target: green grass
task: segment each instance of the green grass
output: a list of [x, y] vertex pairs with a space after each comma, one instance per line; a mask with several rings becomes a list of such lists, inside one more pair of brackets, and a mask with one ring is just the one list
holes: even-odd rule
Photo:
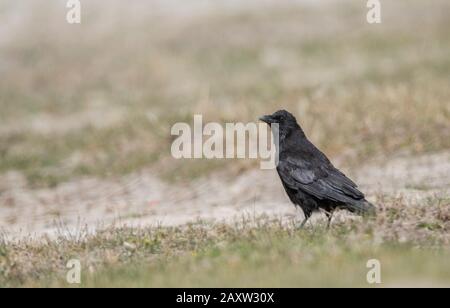
[[[400, 248], [360, 246], [351, 248], [343, 246], [336, 249], [332, 239], [321, 237], [304, 246], [305, 239], [298, 237], [279, 237], [258, 239], [252, 242], [244, 241], [234, 243], [225, 249], [215, 248], [206, 249], [193, 257], [178, 258], [172, 263], [163, 262], [153, 265], [146, 262], [139, 262], [131, 265], [107, 268], [94, 275], [88, 275], [82, 287], [119, 287], [123, 286], [134, 287], [300, 287], [352, 287], [369, 287], [366, 278], [368, 270], [366, 266], [368, 260], [375, 258], [382, 262], [382, 286], [404, 286], [449, 285], [450, 268], [443, 266], [449, 256], [448, 252], [437, 251], [433, 254], [415, 251], [409, 247]], [[332, 256], [325, 256], [330, 249], [334, 250]], [[56, 284], [64, 286], [64, 281]], [[408, 265], [403, 264], [408, 258]]]
[[318, 286], [323, 287], [369, 287], [366, 278], [368, 270], [366, 265], [369, 259], [378, 259], [382, 265], [382, 286], [407, 285], [450, 285], [450, 267], [445, 265], [447, 259], [450, 255], [448, 251], [437, 250], [433, 252], [420, 251], [407, 244], [398, 246], [389, 244], [375, 245], [369, 237], [356, 244], [344, 239], [347, 233], [338, 234], [339, 230], [327, 235], [323, 230], [307, 231], [282, 231], [277, 229], [257, 228], [251, 234], [240, 238], [228, 239], [218, 245], [214, 243], [193, 250], [190, 255], [176, 258], [170, 262], [164, 261], [153, 264], [143, 261], [134, 264], [104, 269], [96, 274], [87, 276], [83, 286], [90, 287], [112, 286], [153, 287], [310, 287]]
[[[370, 234], [361, 234], [355, 238], [353, 232], [341, 226], [328, 233], [324, 231], [323, 225], [312, 230], [299, 231], [291, 228], [287, 229], [273, 225], [235, 230], [220, 225], [212, 227], [199, 225], [188, 228], [148, 230], [108, 230], [117, 239], [104, 240], [105, 234], [101, 234], [85, 243], [72, 244], [63, 241], [61, 249], [51, 245], [44, 250], [54, 249], [63, 258], [54, 265], [48, 264], [49, 269], [22, 277], [23, 281], [9, 278], [7, 282], [3, 281], [3, 286], [64, 287], [70, 286], [64, 279], [63, 261], [89, 252], [90, 258], [82, 261], [82, 287], [285, 287], [370, 287], [366, 280], [368, 259], [378, 259], [382, 266], [382, 286], [450, 286], [450, 268], [447, 261], [450, 254], [448, 250], [440, 248], [429, 249], [417, 248], [414, 243], [397, 244], [391, 243], [376, 244]], [[101, 259], [100, 263], [89, 264], [97, 258]], [[71, 247], [71, 253], [60, 251]], [[131, 248], [123, 243], [132, 243]], [[35, 254], [36, 248], [30, 251]], [[213, 236], [212, 231], [219, 234]]]
[[[303, 230], [297, 230], [294, 221], [266, 218], [244, 218], [234, 224], [200, 222], [178, 227], [125, 228], [111, 228], [89, 235], [82, 229], [75, 234], [65, 234], [56, 240], [33, 239], [11, 242], [5, 237], [0, 246], [0, 286], [45, 287], [70, 287], [65, 279], [67, 270], [64, 265], [71, 259], [79, 259], [82, 265], [82, 287], [310, 287], [314, 286], [335, 287], [450, 286], [450, 265], [447, 261], [450, 256], [449, 243], [449, 207], [448, 200], [431, 199], [423, 204], [406, 204], [400, 198], [388, 201], [379, 201], [379, 213], [375, 219], [337, 220], [329, 231], [325, 229], [325, 220], [320, 220]], [[369, 285], [366, 280], [367, 261], [374, 258], [381, 262], [382, 285]]]

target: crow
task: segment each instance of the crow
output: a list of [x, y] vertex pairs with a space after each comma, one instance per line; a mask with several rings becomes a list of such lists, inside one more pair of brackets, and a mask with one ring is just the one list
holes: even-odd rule
[[305, 218], [299, 228], [304, 226], [313, 213], [320, 210], [324, 211], [328, 219], [327, 225], [329, 229], [334, 211], [338, 209], [344, 209], [363, 216], [375, 214], [375, 207], [365, 199], [364, 194], [357, 189], [357, 185], [336, 168], [332, 164], [328, 158], [308, 140], [304, 132], [293, 115], [287, 111], [281, 110], [271, 115], [264, 116], [259, 119], [270, 126], [274, 123], [278, 123], [278, 132], [279, 144], [277, 148], [279, 160], [277, 170], [284, 188], [290, 200], [303, 211]]

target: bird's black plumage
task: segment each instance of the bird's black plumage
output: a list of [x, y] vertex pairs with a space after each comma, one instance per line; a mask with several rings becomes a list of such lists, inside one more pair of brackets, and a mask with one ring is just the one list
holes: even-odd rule
[[264, 116], [260, 119], [270, 125], [278, 122], [279, 132], [279, 145], [278, 149], [279, 161], [277, 170], [283, 185], [291, 201], [296, 205], [300, 206], [305, 215], [302, 227], [315, 211], [324, 210], [330, 222], [334, 211], [338, 209], [345, 209], [361, 215], [370, 215], [375, 213], [375, 207], [367, 201], [363, 193], [359, 191], [356, 184], [333, 166], [327, 157], [310, 142], [292, 114], [284, 110], [280, 110], [271, 115]]

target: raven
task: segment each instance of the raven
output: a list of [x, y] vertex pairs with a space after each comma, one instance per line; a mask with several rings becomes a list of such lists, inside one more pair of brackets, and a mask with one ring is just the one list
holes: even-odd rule
[[259, 119], [270, 126], [274, 123], [278, 123], [279, 135], [279, 145], [277, 149], [279, 157], [279, 162], [277, 166], [277, 170], [284, 188], [291, 201], [303, 210], [305, 218], [300, 226], [302, 228], [314, 212], [322, 210], [327, 214], [329, 228], [334, 211], [338, 209], [344, 209], [360, 215], [375, 215], [375, 207], [365, 199], [364, 194], [359, 191], [356, 184], [331, 164], [328, 158], [308, 140], [304, 132], [293, 115], [287, 111], [281, 110], [271, 115], [264, 116]]

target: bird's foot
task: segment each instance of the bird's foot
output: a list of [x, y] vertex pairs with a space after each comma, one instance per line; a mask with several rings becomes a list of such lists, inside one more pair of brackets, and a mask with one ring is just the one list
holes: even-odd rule
[[302, 223], [297, 226], [297, 230], [301, 230], [305, 229], [305, 227], [307, 220], [304, 220]]

